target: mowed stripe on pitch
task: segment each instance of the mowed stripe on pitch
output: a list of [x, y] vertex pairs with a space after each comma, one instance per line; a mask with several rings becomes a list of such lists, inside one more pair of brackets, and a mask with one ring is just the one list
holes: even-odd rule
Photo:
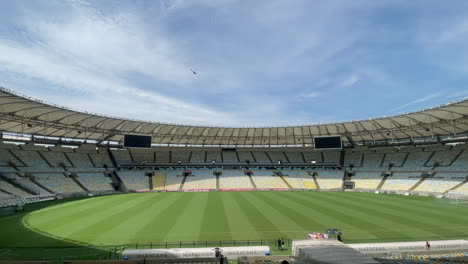
[[271, 223], [270, 227], [275, 227], [269, 230], [262, 230], [263, 236], [266, 239], [271, 239], [278, 238], [278, 236], [287, 237], [287, 230], [301, 230], [302, 228], [289, 218], [285, 213], [280, 211], [275, 208], [276, 204], [271, 204], [259, 198], [259, 193], [244, 192], [240, 194], [251, 204], [251, 205], [257, 209], [258, 213], [263, 215], [265, 219], [267, 219]]
[[124, 223], [128, 221], [133, 216], [146, 207], [147, 207], [149, 202], [157, 198], [157, 196], [147, 194], [145, 195], [140, 194], [132, 197], [135, 197], [129, 202], [125, 201], [119, 205], [117, 204], [99, 212], [101, 213], [92, 214], [85, 218], [80, 226], [71, 225], [67, 226], [72, 232], [68, 230], [60, 230], [60, 233], [65, 237], [80, 241], [88, 241], [91, 243], [102, 244], [106, 244], [105, 241], [100, 241], [99, 238], [107, 233], [113, 237], [114, 241], [118, 244], [122, 243], [122, 238], [126, 233], [111, 233]]
[[[204, 219], [204, 214], [201, 212], [204, 212], [208, 202], [209, 197], [209, 193], [187, 193], [186, 195], [190, 196], [188, 204], [175, 221], [175, 225], [171, 228], [161, 240], [162, 241], [194, 241], [199, 240], [200, 231], [202, 227]], [[176, 207], [175, 210], [179, 210]]]
[[110, 196], [94, 198], [58, 205], [60, 206], [54, 206], [30, 213], [26, 217], [28, 222], [39, 229], [48, 229], [72, 222], [80, 219], [81, 216], [91, 214], [95, 212], [98, 212], [116, 203], [126, 200], [127, 196], [123, 195], [116, 195], [114, 196]]
[[137, 239], [133, 239], [138, 231], [141, 230], [143, 222], [145, 221], [146, 216], [153, 214], [157, 211], [159, 206], [166, 203], [171, 200], [170, 196], [146, 194], [140, 194], [143, 196], [149, 196], [150, 200], [140, 200], [140, 203], [130, 208], [126, 208], [125, 210], [127, 214], [123, 214], [116, 218], [110, 219], [112, 224], [109, 225], [103, 228], [99, 235], [95, 237], [92, 241], [93, 244], [107, 244], [113, 241], [118, 241], [118, 244], [122, 244], [138, 242], [151, 242], [152, 237], [140, 237]]
[[222, 198], [223, 196], [218, 193], [212, 192], [208, 192], [208, 198], [205, 210], [202, 211], [203, 215], [203, 221], [200, 229], [200, 233], [203, 234], [204, 240], [232, 240], [231, 231], [229, 227], [228, 220], [225, 210], [225, 205]]
[[410, 218], [403, 214], [394, 214], [385, 207], [387, 206], [373, 206], [372, 201], [368, 201], [367, 203], [362, 203], [354, 197], [350, 197], [346, 199], [341, 198], [336, 195], [327, 195], [319, 198], [325, 200], [326, 200], [333, 204], [341, 204], [350, 210], [354, 211], [356, 216], [367, 219], [372, 222], [377, 223], [380, 228], [376, 230], [368, 230], [375, 233], [378, 232], [380, 237], [385, 238], [410, 238], [414, 236], [409, 234], [408, 232], [415, 233], [415, 230], [423, 236], [437, 236], [437, 234], [430, 231], [430, 229], [424, 227], [424, 225], [413, 218]]
[[[255, 226], [251, 221], [247, 213], [237, 201], [235, 197], [239, 193], [233, 192], [226, 192], [219, 195], [223, 197], [223, 201], [225, 205], [225, 210], [228, 221], [229, 227], [231, 231], [231, 235], [234, 240], [254, 240], [262, 238], [262, 234], [258, 232], [257, 228]], [[200, 239], [204, 239], [203, 233], [200, 233]]]
[[410, 197], [361, 193], [327, 192], [211, 192], [209, 193], [156, 193], [132, 194], [98, 197], [47, 208], [30, 214], [25, 218], [32, 227], [51, 234], [80, 241], [85, 243], [100, 244], [143, 243], [164, 241], [193, 240], [270, 239], [279, 237], [292, 238], [304, 238], [308, 232], [323, 232], [327, 228], [342, 228], [346, 240], [412, 240], [423, 237], [446, 238], [465, 237], [468, 233], [468, 224], [465, 220], [468, 213], [468, 208], [437, 204], [435, 199], [424, 197]]
[[[461, 230], [467, 230], [468, 226], [467, 221], [460, 221], [458, 217], [450, 217], [450, 215], [442, 216], [432, 213], [439, 209], [437, 205], [431, 210], [420, 210], [416, 207], [414, 210], [409, 208], [403, 204], [390, 201], [381, 201], [377, 199], [373, 199], [365, 202], [366, 206], [380, 211], [381, 215], [389, 219], [393, 219], [406, 227], [401, 227], [401, 230], [412, 233], [412, 237], [438, 237], [443, 238], [446, 236], [454, 236], [459, 235]], [[365, 200], [361, 197], [352, 197], [352, 199], [362, 204]], [[332, 199], [343, 199], [344, 197], [340, 192]], [[444, 223], [444, 225], [440, 225], [440, 223]]]
[[55, 210], [41, 216], [48, 218], [52, 217], [51, 221], [47, 223], [42, 223], [44, 224], [35, 226], [34, 222], [37, 217], [34, 214], [28, 217], [29, 224], [45, 232], [64, 237], [73, 232], [78, 228], [82, 228], [86, 224], [86, 220], [93, 220], [95, 216], [97, 218], [106, 217], [110, 212], [112, 207], [115, 206], [116, 201], [121, 201], [119, 204], [136, 202], [129, 197], [122, 196], [117, 200], [111, 199], [107, 200], [111, 197], [100, 197], [104, 200], [104, 204], [95, 200], [89, 202], [93, 207], [86, 205], [85, 209], [81, 210], [81, 206], [86, 204], [80, 204], [75, 207], [75, 211], [65, 215], [58, 216], [54, 213], [59, 212]]
[[259, 239], [266, 239], [272, 236], [275, 237], [281, 234], [282, 236], [286, 235], [280, 231], [274, 223], [273, 225], [272, 219], [266, 216], [246, 197], [244, 192], [237, 192], [232, 194], [235, 201], [239, 206], [242, 210], [244, 215], [249, 219], [250, 225], [254, 227], [260, 235]]
[[313, 208], [314, 211], [318, 211], [334, 219], [335, 226], [331, 226], [328, 228], [338, 228], [343, 230], [348, 235], [359, 238], [378, 238], [378, 234], [368, 231], [368, 227], [374, 227], [375, 229], [375, 224], [355, 216], [351, 213], [342, 211], [341, 208], [336, 207], [336, 205], [332, 204], [325, 203], [317, 197], [312, 193], [301, 193], [289, 192], [285, 195], [285, 199], [289, 199], [290, 201], [298, 203], [310, 208]]

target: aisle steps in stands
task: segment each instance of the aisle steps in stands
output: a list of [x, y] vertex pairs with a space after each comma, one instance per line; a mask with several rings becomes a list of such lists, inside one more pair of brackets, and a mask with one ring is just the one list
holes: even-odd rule
[[316, 175], [315, 174], [313, 175], [312, 176], [313, 179], [317, 190], [320, 190], [320, 186], [317, 179]]
[[15, 180], [13, 180], [1, 174], [0, 175], [0, 179], [1, 179], [17, 188], [22, 190], [32, 195], [36, 195], [39, 194], [39, 193], [20, 183]]
[[220, 179], [219, 178], [220, 174], [216, 174], [216, 189], [219, 190], [220, 188]]
[[377, 186], [376, 190], [380, 190], [390, 175], [386, 174], [385, 174], [382, 179], [378, 186]]
[[432, 157], [434, 156], [436, 152], [434, 150], [430, 155], [427, 160], [424, 164], [424, 166], [429, 166], [433, 167], [435, 165], [433, 164], [428, 164], [430, 160], [431, 162]]
[[424, 173], [421, 175], [421, 179], [413, 186], [409, 189], [409, 191], [413, 191], [414, 190], [425, 181], [425, 179], [430, 177], [430, 174], [428, 177], [428, 175]]
[[113, 184], [118, 185], [120, 186], [120, 190], [123, 192], [128, 192], [128, 188], [127, 188], [122, 180], [114, 170], [113, 172], [109, 174], [111, 178]]
[[109, 157], [111, 161], [114, 168], [118, 167], [117, 162], [115, 159], [115, 158], [111, 150], [110, 149], [109, 147], [107, 150], [107, 152]]
[[451, 166], [462, 154], [463, 153], [465, 153], [463, 152], [468, 150], [461, 150], [463, 151], [459, 151], [459, 152], [447, 166]]
[[[90, 192], [89, 191], [78, 179], [78, 178], [75, 173], [70, 173], [68, 177], [74, 181], [80, 188], [86, 192]], [[66, 173], [64, 173], [63, 176], [66, 177], [67, 177]]]
[[154, 173], [152, 178], [153, 186], [152, 190], [165, 190], [166, 184], [166, 174], [161, 172], [156, 172], [158, 173]]
[[153, 190], [154, 186], [153, 188], [153, 179], [152, 175], [150, 175], [148, 176], [149, 186], [149, 190]]
[[184, 177], [182, 181], [178, 190], [178, 191], [182, 191], [183, 189], [183, 187], [188, 176], [186, 175], [184, 175]]
[[37, 185], [41, 188], [45, 190], [50, 193], [55, 194], [55, 192], [54, 192], [48, 188], [37, 181], [35, 180], [34, 176], [30, 175], [26, 175], [29, 177], [30, 181]]
[[37, 152], [39, 155], [49, 167], [56, 167], [52, 165], [44, 156], [41, 151], [37, 151]]
[[284, 177], [283, 173], [282, 172], [278, 170], [276, 174], [280, 177], [281, 180], [285, 183], [288, 188], [293, 189], [293, 188], [287, 181]]
[[444, 195], [450, 192], [451, 191], [455, 190], [462, 186], [466, 184], [468, 184], [468, 178], [465, 179], [465, 180], [460, 183], [449, 189], [443, 193]]
[[254, 189], [257, 189], [257, 187], [251, 175], [246, 175], [248, 176], [251, 183]]
[[[6, 150], [18, 161], [23, 164], [21, 165], [24, 167], [26, 167], [26, 163], [19, 158], [11, 149]], [[16, 168], [16, 165], [15, 168], [17, 169], [19, 168]]]

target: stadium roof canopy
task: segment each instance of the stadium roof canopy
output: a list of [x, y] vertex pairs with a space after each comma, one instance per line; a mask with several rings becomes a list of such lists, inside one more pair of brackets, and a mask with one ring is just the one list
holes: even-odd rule
[[154, 144], [221, 145], [305, 145], [313, 143], [313, 137], [332, 135], [341, 135], [344, 142], [353, 143], [367, 141], [400, 140], [438, 136], [453, 136], [468, 133], [468, 100], [464, 100], [415, 112], [407, 113], [389, 117], [383, 117], [352, 121], [322, 124], [275, 127], [247, 127], [243, 128], [198, 126], [161, 123], [135, 120], [113, 117], [78, 111], [55, 105], [48, 104], [34, 99], [19, 95], [12, 91], [0, 87], [0, 131], [6, 132], [64, 138], [97, 140], [97, 142], [110, 141], [123, 141], [123, 134], [132, 134], [151, 135]]

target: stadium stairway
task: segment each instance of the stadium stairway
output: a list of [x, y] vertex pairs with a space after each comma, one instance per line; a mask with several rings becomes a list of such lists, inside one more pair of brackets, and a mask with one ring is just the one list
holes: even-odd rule
[[[77, 175], [75, 173], [71, 173], [69, 176], [69, 178], [73, 180], [83, 191], [88, 192], [90, 191], [78, 180], [78, 179]], [[65, 173], [64, 176], [65, 177], [67, 177]]]
[[37, 181], [35, 180], [34, 176], [30, 175], [28, 176], [30, 180], [30, 181], [37, 185], [41, 188], [45, 190], [50, 193], [55, 194], [55, 192], [51, 190]]
[[320, 190], [320, 188], [316, 175], [315, 174], [313, 175], [312, 176], [313, 179], [317, 190]]
[[149, 180], [148, 184], [150, 185], [148, 185], [150, 190], [153, 190], [154, 186], [153, 188], [153, 175], [149, 175], [151, 176], [148, 176], [148, 182]]
[[219, 190], [220, 188], [220, 182], [219, 178], [220, 174], [216, 174], [216, 189]]
[[452, 166], [452, 165], [466, 150], [463, 150], [459, 152], [451, 161], [447, 166]]
[[421, 176], [421, 178], [416, 184], [411, 187], [408, 191], [412, 191], [414, 190], [425, 181], [426, 177], [427, 179], [428, 177], [424, 172]]
[[286, 185], [289, 189], [293, 189], [293, 188], [287, 181], [284, 177], [283, 173], [282, 172], [278, 170], [277, 173], [277, 174], [280, 178]]
[[386, 181], [388, 179], [389, 175], [384, 175], [381, 181], [377, 187], [376, 190], [380, 190]]
[[115, 171], [113, 171], [110, 175], [113, 185], [117, 185], [120, 186], [120, 191], [124, 192], [128, 192], [128, 188], [125, 185], [121, 179]]
[[5, 180], [3, 181], [7, 182], [15, 187], [24, 191], [32, 195], [38, 195], [39, 193], [20, 183], [15, 180], [9, 178], [1, 174], [0, 175], [0, 179]]
[[468, 178], [465, 179], [465, 180], [460, 183], [449, 189], [443, 193], [444, 195], [450, 192], [451, 191], [455, 190], [464, 185], [468, 183]]
[[183, 189], [183, 187], [188, 176], [186, 175], [184, 175], [184, 178], [183, 178], [179, 188], [178, 190], [180, 193]]
[[250, 181], [252, 185], [255, 190], [257, 189], [257, 187], [252, 177], [250, 176], [252, 175], [246, 175], [248, 176]]
[[152, 178], [153, 186], [152, 190], [165, 190], [166, 182], [166, 175], [165, 173], [157, 172], [159, 173], [154, 173]]

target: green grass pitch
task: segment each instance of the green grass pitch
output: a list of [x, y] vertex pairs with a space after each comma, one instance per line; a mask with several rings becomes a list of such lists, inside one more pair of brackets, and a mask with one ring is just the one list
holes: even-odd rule
[[0, 218], [0, 248], [11, 247], [36, 247], [84, 244], [93, 245], [114, 245], [170, 241], [266, 240], [281, 237], [292, 239], [305, 239], [309, 232], [322, 232], [328, 228], [341, 228], [347, 243], [364, 242], [425, 240], [468, 238], [468, 207], [445, 204], [438, 199], [430, 197], [404, 196], [367, 193], [321, 192], [219, 192], [197, 193], [142, 193], [97, 197], [56, 204], [42, 209]]

